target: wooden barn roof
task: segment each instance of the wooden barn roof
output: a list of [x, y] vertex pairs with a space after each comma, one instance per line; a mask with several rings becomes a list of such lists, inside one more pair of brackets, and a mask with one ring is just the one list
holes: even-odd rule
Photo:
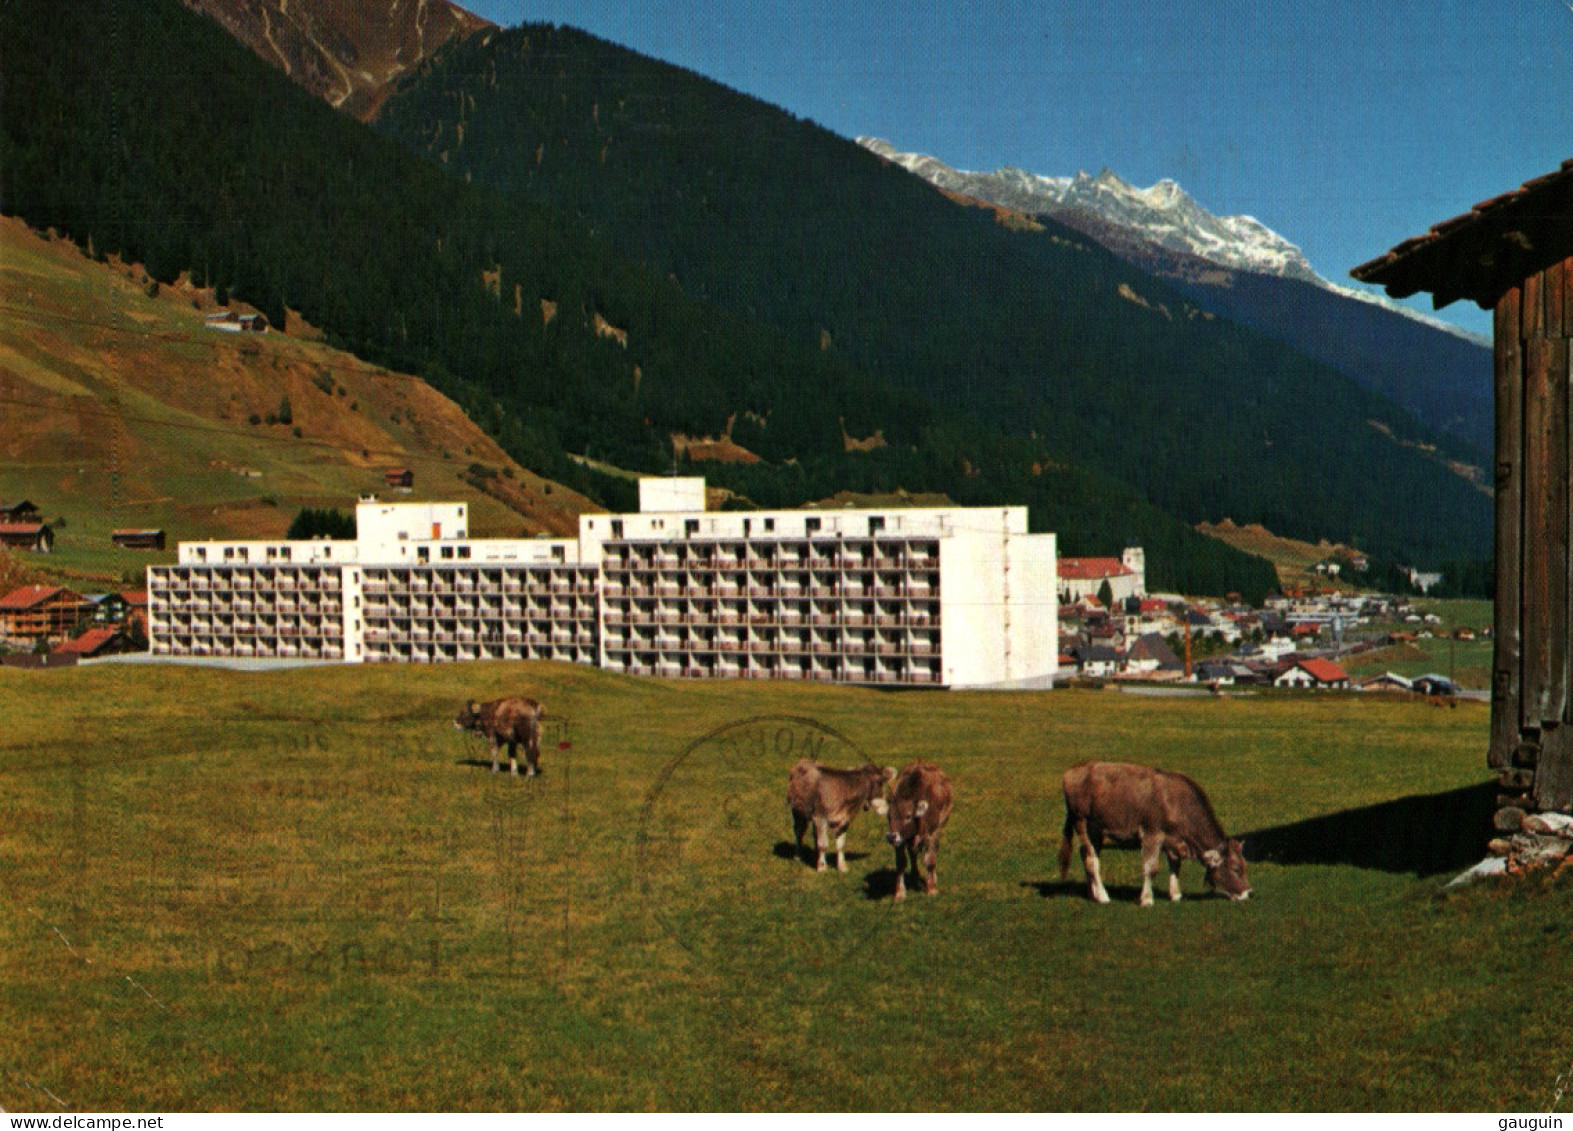
[[1527, 182], [1519, 188], [1476, 205], [1468, 212], [1434, 225], [1428, 232], [1400, 243], [1384, 255], [1354, 268], [1350, 274], [1359, 281], [1382, 285], [1391, 296], [1402, 298], [1423, 291], [1431, 294], [1437, 309], [1463, 297], [1491, 310], [1503, 294], [1529, 276], [1573, 255], [1573, 159], [1568, 159], [1557, 170]]

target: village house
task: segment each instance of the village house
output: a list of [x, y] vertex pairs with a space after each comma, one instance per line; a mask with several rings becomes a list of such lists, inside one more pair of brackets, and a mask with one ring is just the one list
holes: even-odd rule
[[54, 534], [49, 525], [41, 522], [7, 522], [0, 522], [0, 547], [31, 552], [48, 553], [52, 551], [54, 543]]
[[399, 467], [386, 469], [384, 473], [384, 478], [386, 486], [391, 489], [404, 490], [412, 490], [414, 483], [414, 473], [412, 469]]
[[91, 629], [79, 636], [65, 641], [53, 650], [56, 656], [71, 656], [79, 660], [94, 658], [129, 651], [133, 645], [120, 626], [105, 626]]
[[1390, 671], [1361, 680], [1357, 685], [1359, 690], [1373, 692], [1390, 691], [1413, 692], [1413, 681]]
[[1302, 658], [1294, 660], [1286, 670], [1274, 679], [1274, 686], [1288, 688], [1307, 688], [1325, 690], [1349, 688], [1349, 676], [1336, 662], [1321, 658]]
[[65, 639], [90, 607], [80, 595], [69, 589], [58, 586], [27, 586], [11, 591], [0, 598], [0, 638], [14, 645], [29, 645], [41, 640]]
[[41, 514], [38, 507], [30, 501], [26, 499], [0, 504], [0, 522], [9, 523], [28, 523], [41, 521]]

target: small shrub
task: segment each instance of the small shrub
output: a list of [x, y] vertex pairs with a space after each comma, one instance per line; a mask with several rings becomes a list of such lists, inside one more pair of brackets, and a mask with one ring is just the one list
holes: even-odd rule
[[277, 424], [278, 420], [275, 413], [270, 412], [265, 416], [266, 423], [271, 426]]
[[295, 426], [292, 430], [293, 434], [296, 438], [303, 438], [303, 429], [299, 426]]
[[251, 425], [259, 425], [263, 422], [261, 417], [258, 413], [254, 412], [249, 415], [248, 420]]
[[146, 283], [143, 289], [146, 296], [150, 298], [158, 297], [160, 289], [160, 285], [157, 280], [150, 279]]

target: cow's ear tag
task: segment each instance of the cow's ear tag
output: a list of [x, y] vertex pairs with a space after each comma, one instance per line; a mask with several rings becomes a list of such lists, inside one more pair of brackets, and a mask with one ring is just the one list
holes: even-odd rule
[[1222, 861], [1222, 856], [1218, 850], [1212, 849], [1204, 852], [1202, 858], [1203, 862], [1210, 868], [1216, 867], [1220, 865]]
[[920, 817], [928, 811], [930, 806], [928, 800], [921, 800], [914, 809], [914, 815]]

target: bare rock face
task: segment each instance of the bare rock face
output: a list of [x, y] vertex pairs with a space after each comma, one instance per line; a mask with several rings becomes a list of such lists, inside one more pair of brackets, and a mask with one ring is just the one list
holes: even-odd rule
[[317, 96], [365, 121], [374, 117], [396, 82], [452, 40], [495, 26], [445, 0], [184, 0], [187, 6], [216, 20], [234, 37]]

